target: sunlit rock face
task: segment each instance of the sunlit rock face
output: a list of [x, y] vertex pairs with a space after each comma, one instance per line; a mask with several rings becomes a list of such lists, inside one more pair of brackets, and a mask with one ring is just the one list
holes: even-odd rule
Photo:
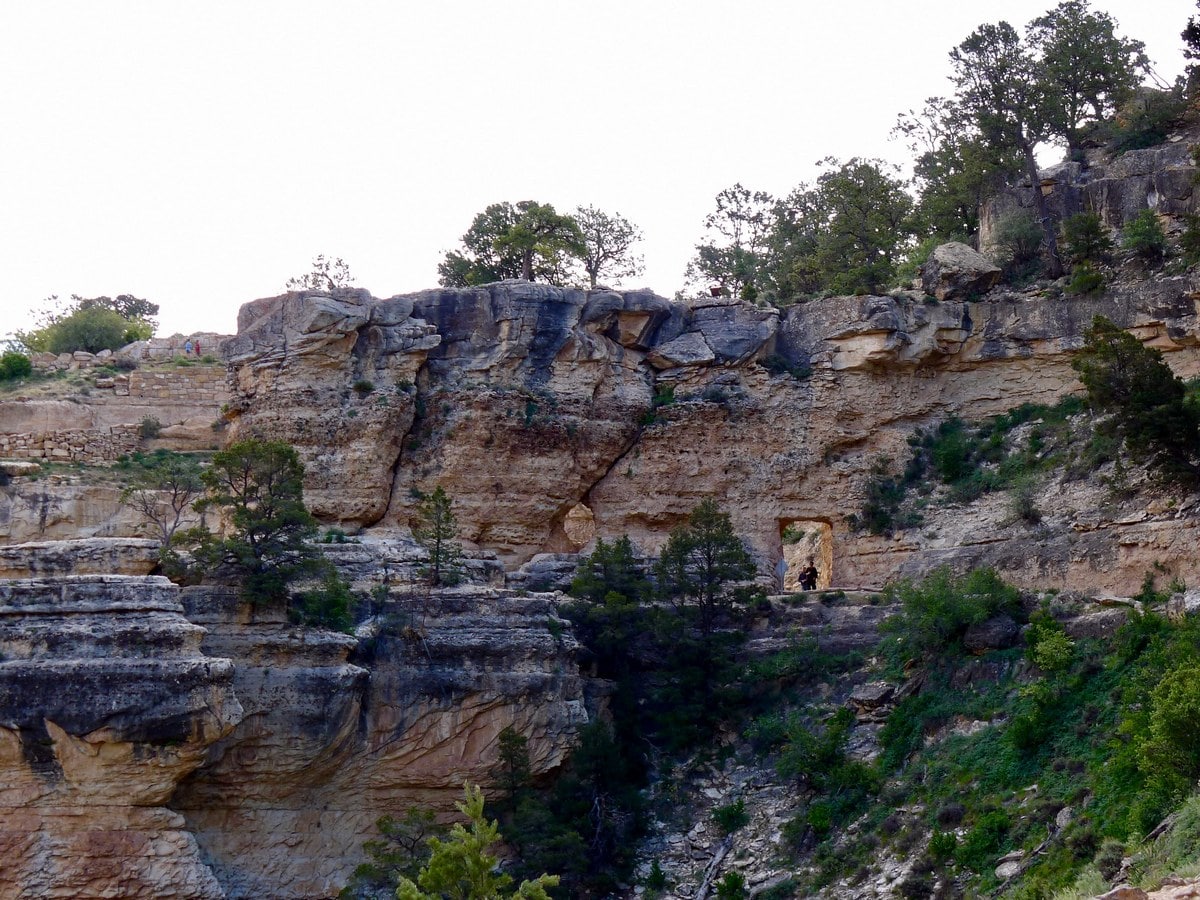
[[231, 731], [243, 713], [231, 690], [233, 667], [229, 660], [206, 655], [199, 649], [205, 630], [183, 618], [178, 587], [159, 577], [60, 574], [53, 577], [0, 580], [0, 856], [0, 897], [141, 897], [216, 898], [225, 895], [180, 815], [165, 808], [180, 781], [202, 763], [207, 747]]
[[[428, 291], [381, 301], [355, 291], [321, 295], [291, 294], [246, 305], [239, 336], [227, 345], [236, 391], [235, 433], [283, 438], [298, 446], [309, 468], [305, 494], [325, 521], [406, 533], [422, 496], [440, 484], [453, 499], [462, 538], [514, 568], [541, 554], [586, 551], [594, 538], [628, 534], [649, 552], [705, 497], [716, 497], [749, 541], [765, 574], [782, 558], [781, 529], [798, 520], [825, 523], [830, 582], [874, 587], [899, 574], [919, 574], [942, 562], [996, 564], [1020, 582], [1038, 572], [1112, 588], [1140, 582], [1144, 563], [1169, 539], [1143, 524], [1069, 530], [1043, 559], [1029, 535], [961, 536], [969, 552], [949, 553], [945, 543], [909, 533], [891, 544], [850, 532], [845, 517], [860, 506], [871, 466], [882, 456], [903, 460], [911, 432], [954, 415], [974, 421], [1025, 403], [1050, 403], [1081, 388], [1070, 363], [1094, 315], [1106, 315], [1165, 353], [1183, 376], [1199, 372], [1194, 279], [1159, 277], [1072, 299], [993, 289], [980, 301], [935, 299], [918, 292], [824, 299], [774, 311], [717, 298], [691, 304], [667, 301], [648, 292], [579, 291], [517, 281], [469, 289]], [[932, 275], [947, 297], [983, 290], [995, 268], [952, 247]], [[1142, 546], [1146, 549], [1108, 553], [1095, 542]], [[980, 533], [995, 532], [996, 521], [978, 521]]]

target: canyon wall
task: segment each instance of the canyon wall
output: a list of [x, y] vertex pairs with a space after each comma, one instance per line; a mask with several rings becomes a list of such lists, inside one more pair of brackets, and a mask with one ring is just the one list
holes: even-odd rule
[[463, 538], [514, 568], [543, 553], [587, 550], [593, 537], [627, 534], [652, 553], [701, 498], [713, 496], [728, 510], [767, 574], [782, 556], [781, 530], [792, 522], [828, 528], [829, 584], [875, 588], [899, 574], [919, 574], [943, 562], [994, 564], [1015, 581], [1131, 593], [1156, 557], [1175, 553], [1180, 511], [1145, 511], [1108, 523], [1090, 507], [1098, 498], [1081, 493], [1051, 548], [1023, 533], [1005, 534], [986, 516], [952, 538], [902, 534], [888, 540], [852, 532], [845, 518], [860, 507], [870, 467], [881, 455], [901, 460], [913, 430], [955, 416], [976, 421], [1026, 403], [1051, 403], [1082, 388], [1069, 363], [1094, 315], [1105, 315], [1161, 350], [1180, 375], [1200, 373], [1195, 278], [1162, 276], [1084, 298], [993, 291], [985, 302], [937, 301], [915, 292], [813, 301], [779, 312], [721, 300], [684, 305], [643, 292], [588, 292], [510, 281], [474, 289], [429, 291], [379, 302], [360, 292], [316, 296], [291, 294], [247, 306], [239, 336], [226, 346], [235, 387], [233, 433], [285, 439], [299, 448], [309, 468], [305, 494], [324, 521], [386, 533], [405, 533], [420, 496], [441, 484], [453, 498]]

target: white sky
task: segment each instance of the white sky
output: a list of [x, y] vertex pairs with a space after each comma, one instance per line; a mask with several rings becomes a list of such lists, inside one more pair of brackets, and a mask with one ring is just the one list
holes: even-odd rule
[[[1053, 5], [1052, 0], [739, 0], [607, 0], [319, 2], [162, 2], [2, 0], [0, 12], [0, 247], [7, 286], [0, 300], [0, 335], [29, 324], [28, 312], [49, 295], [133, 293], [162, 304], [160, 333], [233, 330], [240, 303], [281, 292], [288, 277], [306, 271], [317, 252], [345, 258], [362, 286], [381, 296], [436, 286], [436, 266], [487, 203], [536, 199], [565, 211], [584, 203], [625, 215], [644, 230], [645, 284], [669, 297], [677, 288], [715, 193], [735, 182], [780, 194], [814, 177], [821, 156], [907, 158], [902, 144], [887, 139], [897, 113], [949, 90], [947, 52], [980, 23], [1005, 18], [1020, 27]], [[1143, 40], [1161, 76], [1170, 81], [1184, 68], [1179, 33], [1196, 7], [1192, 0], [1095, 0], [1118, 20], [1125, 35]]]

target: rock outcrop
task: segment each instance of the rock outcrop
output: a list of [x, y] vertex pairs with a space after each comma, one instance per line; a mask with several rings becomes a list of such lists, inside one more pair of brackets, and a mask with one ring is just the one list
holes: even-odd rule
[[[230, 591], [204, 587], [184, 590], [188, 616], [208, 629], [203, 649], [234, 660], [233, 688], [245, 711], [241, 725], [210, 749], [207, 758], [175, 794], [170, 806], [183, 815], [229, 898], [301, 898], [333, 896], [357, 864], [363, 842], [377, 837], [376, 820], [385, 814], [400, 815], [413, 805], [449, 810], [464, 781], [487, 784], [496, 765], [499, 731], [510, 725], [527, 738], [533, 772], [540, 776], [561, 766], [587, 716], [568, 625], [558, 619], [548, 597], [469, 587], [418, 595], [394, 590], [355, 638], [297, 627], [266, 611], [249, 618]], [[547, 624], [557, 622], [562, 634], [556, 637]]]
[[177, 587], [161, 577], [59, 574], [53, 578], [0, 580], [0, 836], [0, 897], [220, 898], [225, 894], [180, 815], [166, 808], [179, 782], [203, 762], [206, 749], [233, 728], [243, 713], [230, 688], [234, 669], [228, 659], [206, 656], [199, 647], [205, 630], [185, 620]]
[[[902, 572], [917, 574], [945, 561], [950, 547], [906, 534], [897, 545], [851, 533], [844, 516], [859, 506], [871, 465], [881, 456], [902, 457], [911, 431], [954, 415], [977, 420], [1028, 402], [1052, 402], [1081, 388], [1069, 363], [1094, 315], [1104, 314], [1160, 349], [1182, 375], [1200, 372], [1195, 280], [1163, 278], [1078, 299], [992, 291], [985, 302], [932, 302], [918, 293], [832, 299], [793, 306], [783, 314], [723, 300], [692, 307], [639, 292], [585, 292], [514, 281], [465, 290], [437, 290], [377, 302], [362, 292], [286, 295], [246, 306], [240, 335], [226, 344], [236, 384], [234, 432], [284, 438], [299, 448], [308, 466], [307, 499], [327, 522], [405, 532], [421, 495], [441, 484], [453, 498], [463, 538], [514, 568], [540, 554], [585, 550], [594, 536], [628, 535], [652, 553], [702, 497], [719, 497], [768, 573], [782, 555], [780, 534], [790, 522], [814, 522], [828, 531], [832, 583], [873, 588]], [[971, 563], [999, 564], [1011, 578], [1082, 578], [1080, 585], [1132, 592], [1140, 582], [1147, 554], [1105, 554], [1095, 543], [1127, 545], [1145, 540], [1146, 523], [1115, 523], [1100, 537], [1079, 529], [1061, 533], [1062, 548], [1042, 554], [1028, 540], [967, 542]], [[945, 295], [969, 289], [947, 275]], [[990, 280], [990, 268], [980, 265], [973, 277]]]

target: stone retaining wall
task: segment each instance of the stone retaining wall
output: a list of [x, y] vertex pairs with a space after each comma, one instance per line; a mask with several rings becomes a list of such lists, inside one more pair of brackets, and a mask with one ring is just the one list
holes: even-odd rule
[[221, 365], [195, 366], [163, 371], [134, 371], [124, 378], [114, 378], [114, 392], [136, 398], [182, 402], [197, 406], [211, 406], [218, 409], [230, 400], [225, 367]]
[[137, 450], [141, 442], [139, 424], [114, 425], [106, 430], [99, 429], [93, 430], [82, 429], [16, 434], [0, 434], [0, 457], [43, 460], [57, 462], [74, 462], [91, 464], [114, 461]]

